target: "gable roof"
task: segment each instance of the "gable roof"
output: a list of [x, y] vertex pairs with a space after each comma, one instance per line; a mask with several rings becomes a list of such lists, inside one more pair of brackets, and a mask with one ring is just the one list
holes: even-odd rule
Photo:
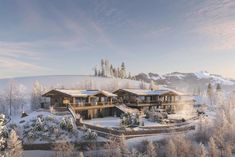
[[91, 90], [81, 90], [65, 89], [56, 89], [52, 90], [42, 95], [44, 96], [48, 96], [50, 92], [57, 92], [73, 97], [82, 97], [95, 96], [99, 94], [102, 94], [108, 97], [114, 97], [118, 95], [111, 93], [107, 91]]
[[181, 93], [171, 90], [165, 90], [167, 89], [161, 90], [154, 90], [138, 89], [120, 89], [114, 92], [115, 93], [120, 90], [123, 91], [124, 91], [140, 96], [156, 95], [160, 95], [158, 96], [168, 94], [182, 95]]

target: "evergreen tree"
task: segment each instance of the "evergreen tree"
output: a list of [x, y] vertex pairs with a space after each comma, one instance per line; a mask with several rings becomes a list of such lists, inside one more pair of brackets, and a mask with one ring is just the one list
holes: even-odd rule
[[95, 76], [98, 76], [98, 71], [96, 66], [94, 69]]
[[110, 76], [113, 77], [114, 77], [114, 71], [112, 63], [110, 66]]
[[105, 75], [106, 77], [110, 77], [110, 65], [108, 60], [105, 60]]
[[117, 78], [121, 78], [121, 73], [119, 68], [117, 68]]
[[19, 139], [19, 138], [16, 133], [15, 130], [12, 129], [9, 136], [7, 140], [7, 155], [10, 157], [22, 157], [23, 153], [22, 144], [20, 140]]
[[103, 59], [101, 59], [101, 76], [104, 77], [105, 77], [105, 63]]
[[222, 89], [220, 84], [218, 83], [216, 87], [216, 92], [220, 92]]
[[213, 89], [211, 83], [209, 83], [207, 89], [207, 94], [211, 107], [213, 104]]
[[120, 73], [120, 78], [126, 78], [126, 72], [125, 63], [123, 62], [122, 61]]

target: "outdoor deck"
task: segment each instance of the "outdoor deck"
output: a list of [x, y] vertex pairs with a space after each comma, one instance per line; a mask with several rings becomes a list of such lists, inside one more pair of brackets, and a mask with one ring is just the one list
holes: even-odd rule
[[115, 105], [111, 103], [100, 102], [98, 103], [87, 103], [80, 105], [82, 104], [71, 104], [71, 108], [72, 107], [74, 111], [80, 111], [92, 109], [97, 109], [110, 108], [115, 106]]

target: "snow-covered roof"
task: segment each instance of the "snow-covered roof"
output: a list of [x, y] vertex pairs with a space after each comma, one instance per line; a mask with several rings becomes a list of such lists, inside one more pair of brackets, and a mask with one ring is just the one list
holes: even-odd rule
[[173, 93], [177, 95], [182, 95], [181, 93], [173, 90], [155, 90], [139, 89], [119, 89], [130, 93], [132, 93], [136, 95], [144, 96], [151, 95], [162, 95], [170, 93]]
[[102, 94], [108, 97], [113, 97], [118, 96], [114, 94], [107, 91], [91, 90], [81, 90], [65, 89], [54, 89], [54, 91], [56, 91], [69, 95], [73, 97], [83, 97], [94, 96], [98, 94]]
[[117, 95], [107, 91], [101, 90], [103, 91], [100, 91], [94, 95], [101, 94], [102, 94], [108, 97], [117, 97]]

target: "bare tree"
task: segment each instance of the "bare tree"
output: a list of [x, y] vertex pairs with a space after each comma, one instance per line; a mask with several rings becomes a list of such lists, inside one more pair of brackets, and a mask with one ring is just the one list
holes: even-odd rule
[[207, 157], [207, 151], [204, 145], [204, 144], [201, 143], [199, 144], [198, 157]]
[[123, 134], [122, 133], [119, 145], [120, 152], [120, 156], [123, 157], [129, 157], [129, 155], [130, 153], [126, 144], [125, 135]]
[[177, 157], [177, 152], [176, 147], [173, 141], [171, 140], [173, 139], [170, 139], [167, 144], [166, 147], [166, 157]]
[[154, 147], [154, 143], [151, 141], [149, 141], [147, 147], [147, 151], [146, 149], [147, 153], [147, 156], [150, 157], [157, 157], [157, 150], [155, 145]]
[[64, 142], [60, 143], [55, 143], [53, 149], [55, 152], [54, 157], [74, 157], [76, 156], [75, 151], [74, 145], [68, 142]]
[[117, 153], [117, 146], [119, 142], [117, 138], [116, 137], [112, 137], [110, 136], [108, 140], [107, 141], [107, 142], [104, 147], [106, 147], [104, 148], [108, 150], [107, 151], [105, 155], [108, 157], [116, 157], [120, 155], [118, 151]]
[[44, 87], [41, 85], [39, 81], [35, 81], [32, 88], [31, 101], [31, 109], [34, 110], [39, 109], [41, 107], [41, 103], [43, 103], [43, 100], [42, 95], [44, 91]]
[[4, 97], [5, 105], [9, 107], [9, 113], [10, 117], [13, 113], [15, 114], [21, 110], [19, 109], [22, 109], [25, 103], [24, 94], [25, 87], [22, 85], [17, 84], [14, 80], [12, 80], [8, 83], [8, 87], [6, 88]]

